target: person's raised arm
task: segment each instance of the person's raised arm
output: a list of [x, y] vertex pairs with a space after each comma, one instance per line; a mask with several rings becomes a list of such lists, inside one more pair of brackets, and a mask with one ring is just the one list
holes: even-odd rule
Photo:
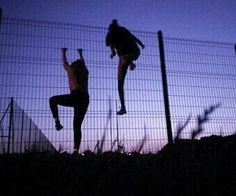
[[116, 52], [114, 48], [111, 43], [111, 32], [108, 32], [106, 36], [106, 46], [109, 47], [110, 47], [111, 55], [110, 53], [110, 58], [113, 59], [113, 58], [116, 54]]
[[80, 56], [80, 61], [81, 59], [84, 63], [85, 61], [82, 53], [83, 51], [83, 49], [79, 48], [81, 49], [77, 49], [78, 52]]
[[110, 45], [111, 55], [110, 53], [110, 58], [113, 59], [113, 58], [116, 54], [116, 53], [115, 49], [111, 46]]
[[61, 53], [63, 65], [63, 67], [67, 70], [69, 65], [67, 61], [66, 53], [67, 49], [68, 48], [61, 48]]
[[143, 50], [145, 46], [144, 45], [141, 40], [139, 40], [135, 35], [134, 37], [135, 41], [142, 47]]

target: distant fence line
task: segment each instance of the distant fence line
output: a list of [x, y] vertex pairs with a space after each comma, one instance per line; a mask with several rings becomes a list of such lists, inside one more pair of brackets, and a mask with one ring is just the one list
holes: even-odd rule
[[116, 116], [115, 112], [119, 106], [116, 80], [117, 64], [117, 59], [111, 60], [109, 56], [109, 49], [105, 45], [106, 28], [82, 25], [11, 18], [2, 17], [1, 24], [0, 50], [1, 48], [0, 70], [1, 102], [6, 104], [1, 109], [0, 117], [2, 117], [7, 106], [6, 99], [12, 97], [19, 106], [32, 120], [56, 149], [71, 151], [73, 142], [72, 119], [73, 113], [71, 109], [59, 107], [60, 117], [65, 128], [60, 132], [55, 131], [53, 119], [49, 109], [48, 100], [52, 95], [69, 93], [66, 75], [61, 65], [60, 48], [67, 47], [70, 62], [77, 58], [76, 49], [80, 47], [84, 49], [84, 55], [89, 71], [89, 90], [91, 99], [88, 111], [83, 124], [81, 151], [94, 150], [99, 140], [104, 140], [103, 150], [117, 150], [121, 145], [125, 151], [134, 151], [143, 145], [142, 152], [156, 152], [175, 136], [178, 127], [189, 118], [189, 122], [182, 134], [181, 138], [190, 138], [191, 133], [197, 125], [198, 116], [203, 114], [206, 108], [220, 103], [220, 107], [212, 113], [209, 120], [204, 126], [204, 130], [197, 138], [212, 135], [228, 135], [235, 132], [236, 96], [236, 59], [234, 44], [171, 38], [163, 36], [163, 41], [165, 62], [169, 115], [165, 105], [164, 96], [163, 76], [161, 70], [160, 39], [156, 33], [141, 31], [131, 31], [145, 43], [145, 49], [141, 51], [140, 59], [136, 62], [137, 68], [133, 71], [128, 72], [125, 84], [125, 93], [128, 113], [123, 116]]
[[50, 151], [55, 152], [56, 150], [49, 140], [34, 123], [28, 115], [18, 106], [16, 102], [15, 103], [12, 97], [11, 99], [5, 99], [4, 101], [2, 98], [0, 103], [1, 113], [4, 111], [4, 106], [7, 105], [0, 121], [0, 153], [14, 153], [35, 152], [39, 152]]

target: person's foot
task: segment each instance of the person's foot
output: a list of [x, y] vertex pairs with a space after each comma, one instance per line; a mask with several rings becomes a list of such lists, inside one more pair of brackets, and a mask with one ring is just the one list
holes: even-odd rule
[[130, 70], [133, 71], [136, 67], [137, 66], [133, 63], [131, 63], [130, 66]]
[[57, 131], [59, 131], [64, 128], [63, 127], [60, 123], [61, 122], [57, 120], [56, 122], [55, 120], [55, 126]]
[[78, 149], [74, 149], [73, 153], [71, 154], [74, 155], [78, 155], [79, 154]]
[[117, 115], [122, 115], [127, 113], [126, 110], [126, 108], [125, 107], [121, 107], [121, 108], [118, 112], [117, 110]]

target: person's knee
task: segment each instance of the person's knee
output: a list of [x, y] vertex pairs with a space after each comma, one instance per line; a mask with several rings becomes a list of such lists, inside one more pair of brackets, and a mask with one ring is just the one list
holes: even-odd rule
[[131, 61], [130, 61], [128, 56], [126, 57], [120, 57], [120, 61], [118, 67], [118, 72], [117, 79], [120, 80], [124, 80], [125, 77], [128, 69], [128, 67]]
[[51, 97], [49, 99], [49, 104], [52, 105], [56, 104], [56, 100], [55, 96]]
[[125, 73], [123, 67], [121, 66], [119, 66], [119, 68], [117, 76], [117, 80], [120, 81], [124, 78]]
[[135, 61], [139, 58], [140, 54], [140, 50], [138, 48], [136, 49], [132, 52], [130, 56], [131, 60], [131, 61]]

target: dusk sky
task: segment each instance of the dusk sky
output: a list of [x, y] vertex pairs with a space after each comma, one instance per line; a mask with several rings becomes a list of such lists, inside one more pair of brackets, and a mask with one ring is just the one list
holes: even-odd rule
[[26, 19], [32, 19], [80, 24], [107, 27], [112, 18], [117, 18], [120, 23], [130, 29], [155, 32], [161, 30], [168, 36], [182, 38], [212, 41], [229, 42], [236, 43], [236, 0], [128, 0], [130, 1], [122, 0], [0, 0], [0, 7], [2, 7], [4, 17], [14, 17]]

